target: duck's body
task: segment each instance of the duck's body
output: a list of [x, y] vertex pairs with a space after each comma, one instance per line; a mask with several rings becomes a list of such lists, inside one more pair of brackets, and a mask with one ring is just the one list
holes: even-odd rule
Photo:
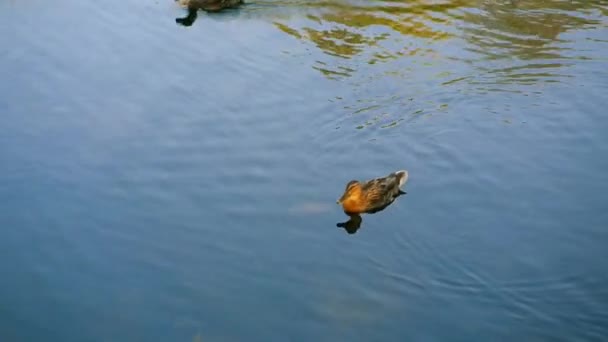
[[176, 18], [176, 23], [186, 26], [190, 26], [196, 21], [198, 9], [209, 12], [217, 12], [225, 9], [238, 7], [239, 5], [243, 4], [243, 0], [175, 0], [188, 9], [188, 15], [183, 18]]
[[180, 4], [189, 9], [209, 11], [210, 12], [214, 12], [219, 11], [223, 9], [236, 7], [242, 4], [244, 0], [179, 0]]
[[376, 212], [383, 209], [389, 205], [400, 195], [404, 193], [400, 189], [406, 182], [408, 178], [408, 172], [404, 170], [395, 172], [383, 177], [361, 182], [354, 180], [349, 182], [346, 187], [344, 193], [337, 203], [342, 205], [344, 212], [351, 215], [355, 214]]

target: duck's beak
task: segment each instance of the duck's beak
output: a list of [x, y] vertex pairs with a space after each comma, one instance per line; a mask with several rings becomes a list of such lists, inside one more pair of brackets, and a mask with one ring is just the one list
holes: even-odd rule
[[340, 200], [338, 200], [337, 199], [336, 204], [340, 204]]

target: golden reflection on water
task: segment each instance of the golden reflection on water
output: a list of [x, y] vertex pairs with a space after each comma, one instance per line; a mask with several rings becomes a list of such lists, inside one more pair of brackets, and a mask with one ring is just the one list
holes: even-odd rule
[[564, 41], [559, 36], [570, 29], [581, 29], [595, 26], [602, 23], [599, 19], [591, 19], [594, 10], [605, 13], [606, 9], [597, 4], [605, 1], [562, 1], [554, 0], [550, 1], [514, 0], [505, 5], [500, 2], [486, 2], [479, 12], [468, 12], [463, 16], [464, 21], [475, 25], [464, 30], [476, 53], [485, 55], [489, 58], [499, 58], [511, 56], [526, 60], [557, 58], [564, 58], [562, 48], [551, 43]]
[[[448, 105], [431, 96], [421, 100], [431, 89], [448, 88], [459, 92], [485, 94], [491, 92], [502, 92], [516, 94], [529, 92], [539, 94], [538, 85], [560, 82], [571, 77], [569, 67], [578, 59], [590, 59], [568, 32], [605, 27], [608, 14], [608, 0], [454, 0], [366, 1], [349, 0], [345, 1], [290, 2], [304, 12], [304, 16], [274, 19], [273, 23], [281, 32], [315, 47], [323, 54], [310, 60], [311, 67], [330, 80], [348, 80], [353, 86], [352, 98], [346, 99], [344, 108], [350, 116], [356, 117], [353, 127], [360, 129], [369, 127], [392, 128], [404, 121], [410, 122], [445, 111]], [[398, 79], [397, 83], [405, 85], [379, 97], [377, 91], [390, 79]], [[278, 4], [288, 5], [288, 1]]]
[[[561, 48], [552, 43], [561, 41], [559, 36], [566, 31], [600, 24], [601, 20], [589, 18], [598, 14], [607, 15], [607, 1], [517, 0], [455, 0], [442, 2], [427, 0], [393, 1], [324, 1], [308, 3], [304, 6], [312, 10], [307, 16], [307, 23], [301, 26], [287, 21], [276, 21], [275, 26], [283, 32], [297, 39], [311, 42], [326, 54], [347, 60], [366, 53], [368, 65], [393, 59], [435, 51], [432, 43], [457, 37], [465, 38], [467, 44], [466, 49], [487, 58], [507, 58], [516, 57], [522, 59], [562, 58]], [[342, 70], [318, 66], [314, 67], [327, 76], [349, 76], [355, 71], [351, 68]], [[392, 38], [393, 44], [381, 44]], [[412, 46], [412, 41], [418, 41], [420, 46]]]
[[[307, 16], [307, 25], [299, 27], [292, 23], [283, 21], [276, 21], [275, 26], [285, 33], [297, 39], [308, 41], [328, 55], [344, 59], [349, 59], [361, 55], [367, 55], [367, 64], [374, 64], [431, 51], [425, 48], [413, 47], [403, 38], [412, 37], [429, 40], [440, 40], [449, 38], [452, 34], [438, 25], [449, 24], [451, 18], [445, 14], [451, 10], [462, 6], [471, 0], [461, 0], [443, 4], [432, 4], [427, 1], [420, 1], [404, 3], [379, 1], [361, 2], [313, 2], [306, 7], [312, 9]], [[345, 67], [328, 67], [316, 64], [315, 68], [330, 78], [337, 76], [350, 76], [356, 69]], [[392, 37], [401, 41], [401, 45], [381, 44]]]

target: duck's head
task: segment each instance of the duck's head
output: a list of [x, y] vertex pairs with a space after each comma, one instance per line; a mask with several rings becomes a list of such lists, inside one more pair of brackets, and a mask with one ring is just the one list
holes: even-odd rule
[[360, 194], [361, 190], [361, 185], [359, 181], [353, 180], [346, 184], [344, 193], [341, 197], [341, 198], [337, 200], [336, 204], [341, 204], [348, 199], [354, 196], [358, 196]]

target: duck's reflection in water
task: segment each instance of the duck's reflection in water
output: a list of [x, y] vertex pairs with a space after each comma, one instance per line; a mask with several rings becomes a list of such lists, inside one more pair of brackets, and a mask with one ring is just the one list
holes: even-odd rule
[[184, 26], [190, 26], [194, 23], [197, 18], [197, 14], [198, 10], [196, 9], [188, 8], [188, 15], [185, 17], [181, 18], [177, 18], [175, 19], [176, 23], [181, 25]]
[[355, 234], [360, 227], [362, 222], [362, 217], [359, 215], [352, 215], [354, 216], [350, 216], [349, 220], [344, 222], [338, 223], [337, 222], [337, 227], [344, 228], [345, 230], [348, 234]]
[[[354, 234], [360, 229], [363, 220], [361, 215], [357, 214], [350, 214], [346, 213], [350, 218], [344, 222], [340, 222], [336, 224], [337, 227], [342, 228], [349, 234]], [[384, 210], [395, 201], [391, 201], [391, 202], [383, 206], [369, 211], [365, 214], [374, 214]], [[402, 195], [406, 194], [406, 192], [401, 191], [393, 198], [395, 199]]]

